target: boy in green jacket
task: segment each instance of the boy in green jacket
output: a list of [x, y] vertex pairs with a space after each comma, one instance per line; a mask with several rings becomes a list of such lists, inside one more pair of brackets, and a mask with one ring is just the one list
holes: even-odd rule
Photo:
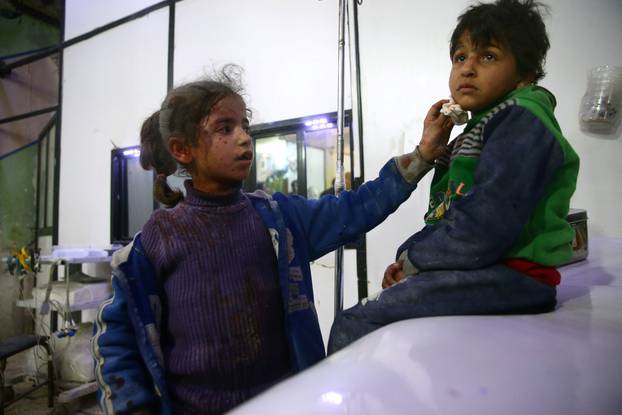
[[336, 351], [377, 328], [396, 321], [426, 316], [549, 312], [554, 309], [560, 276], [556, 268], [570, 258], [573, 232], [566, 219], [579, 168], [579, 158], [563, 136], [553, 113], [556, 101], [549, 91], [534, 84], [544, 76], [543, 65], [550, 42], [539, 10], [545, 6], [530, 0], [497, 0], [496, 2], [472, 6], [461, 16], [451, 38], [450, 51], [452, 62], [449, 84], [453, 100], [473, 115], [463, 133], [450, 143], [450, 155], [436, 159], [428, 212], [425, 217], [426, 226], [403, 243], [397, 251], [396, 261], [385, 270], [382, 292], [341, 313], [335, 320], [329, 342], [329, 354]]

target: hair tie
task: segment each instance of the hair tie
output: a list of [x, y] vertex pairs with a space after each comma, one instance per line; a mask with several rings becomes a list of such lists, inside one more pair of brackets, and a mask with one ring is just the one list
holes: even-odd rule
[[167, 177], [167, 175], [163, 173], [158, 173], [156, 179], [158, 180], [162, 180], [166, 181]]

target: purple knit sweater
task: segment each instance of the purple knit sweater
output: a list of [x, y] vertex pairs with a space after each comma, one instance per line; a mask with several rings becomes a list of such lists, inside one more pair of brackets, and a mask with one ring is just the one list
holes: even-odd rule
[[165, 297], [162, 341], [167, 377], [175, 413], [221, 413], [252, 397], [288, 374], [290, 367], [275, 254], [268, 231], [249, 200], [242, 192], [226, 197], [211, 197], [192, 188], [191, 181], [186, 181], [187, 197], [173, 209], [158, 209], [143, 228], [142, 239], [146, 252], [163, 283]]

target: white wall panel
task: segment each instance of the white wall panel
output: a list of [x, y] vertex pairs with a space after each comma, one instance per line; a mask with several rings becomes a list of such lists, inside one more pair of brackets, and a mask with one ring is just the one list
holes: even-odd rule
[[59, 243], [65, 245], [101, 245], [110, 243], [110, 153], [114, 145], [121, 147], [138, 144], [140, 127], [143, 120], [158, 107], [166, 91], [167, 69], [168, 9], [163, 9], [71, 47], [65, 51], [63, 74], [61, 166], [60, 171]]
[[[448, 42], [458, 16], [471, 2], [456, 0], [423, 3], [400, 0], [388, 0], [381, 2], [366, 1], [360, 9], [361, 45], [365, 126], [365, 158], [367, 178], [371, 178], [388, 157], [413, 148], [419, 141], [423, 119], [430, 105], [438, 99], [447, 97], [450, 66]], [[622, 2], [615, 0], [582, 1], [551, 0], [552, 16], [547, 21], [551, 45], [547, 63], [548, 76], [540, 83], [557, 95], [558, 105], [556, 113], [563, 131], [582, 159], [577, 191], [570, 205], [588, 210], [590, 231], [595, 235], [622, 237], [622, 225], [617, 208], [622, 202], [622, 190], [617, 183], [622, 174], [622, 164], [617, 161], [622, 153], [620, 133], [613, 137], [595, 137], [580, 131], [578, 121], [579, 104], [586, 87], [586, 72], [593, 66], [604, 64], [622, 65], [619, 42], [622, 37]], [[392, 261], [397, 247], [411, 234], [423, 226], [422, 218], [426, 207], [431, 173], [422, 182], [411, 198], [388, 220], [368, 235], [368, 270], [371, 293], [378, 288], [385, 268]]]
[[158, 0], [66, 0], [65, 5], [65, 41], [75, 37], [141, 10], [160, 1]]
[[232, 0], [225, 2], [208, 2], [200, 0], [186, 0], [177, 5], [176, 16], [175, 83], [190, 81], [225, 63], [237, 63], [244, 67], [248, 104], [254, 111], [254, 122], [267, 122], [337, 110], [337, 50], [338, 4], [336, 0], [266, 0], [259, 2], [251, 0]]
[[587, 72], [595, 66], [606, 64], [622, 66], [622, 49], [619, 44], [622, 39], [622, 0], [602, 0], [587, 2], [580, 0], [556, 0], [550, 2], [552, 9], [552, 17], [549, 24], [551, 47], [547, 63], [547, 75], [541, 83], [555, 93], [558, 104], [556, 113], [564, 133], [581, 158], [581, 164], [577, 189], [572, 201], [572, 207], [587, 209], [589, 233], [593, 236], [622, 237], [622, 222], [620, 218], [619, 207], [622, 202], [622, 187], [618, 184], [622, 174], [622, 164], [620, 160], [622, 153], [622, 127], [613, 135], [606, 136], [592, 134], [581, 131], [578, 117], [581, 99], [587, 89]]

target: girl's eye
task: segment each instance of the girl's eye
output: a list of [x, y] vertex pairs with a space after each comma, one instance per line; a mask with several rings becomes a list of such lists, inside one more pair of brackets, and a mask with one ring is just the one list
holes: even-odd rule
[[232, 132], [234, 130], [229, 126], [224, 126], [219, 129], [218, 128], [218, 132], [222, 133], [223, 134], [228, 134]]
[[494, 54], [490, 53], [485, 53], [482, 58], [483, 58], [484, 61], [493, 61], [497, 58], [496, 57]]
[[466, 57], [464, 56], [466, 55], [460, 54], [454, 56], [454, 62], [461, 62], [465, 61]]

